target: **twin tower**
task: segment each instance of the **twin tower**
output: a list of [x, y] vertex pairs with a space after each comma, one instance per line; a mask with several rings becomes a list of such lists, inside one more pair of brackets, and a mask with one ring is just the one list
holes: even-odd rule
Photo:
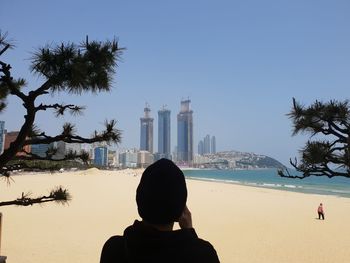
[[[155, 154], [157, 159], [163, 158], [172, 159], [179, 163], [190, 164], [193, 159], [193, 112], [190, 108], [190, 100], [181, 100], [181, 109], [177, 116], [177, 150], [175, 150], [175, 156], [171, 157], [171, 126], [170, 111], [164, 107], [158, 111], [158, 152]], [[144, 117], [140, 118], [141, 126], [140, 149], [153, 153], [153, 119], [150, 115], [150, 108], [147, 103], [144, 112]]]

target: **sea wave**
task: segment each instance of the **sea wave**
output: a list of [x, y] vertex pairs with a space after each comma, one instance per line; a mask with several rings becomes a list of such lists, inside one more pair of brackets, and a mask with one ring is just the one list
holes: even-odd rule
[[297, 188], [297, 186], [295, 185], [286, 184], [282, 186], [285, 186], [283, 187], [290, 188]]
[[232, 171], [210, 170], [194, 170], [190, 171], [184, 171], [186, 178], [205, 181], [226, 183], [258, 187], [297, 192], [309, 194], [316, 194], [340, 196], [350, 198], [350, 180], [345, 180], [342, 178], [335, 178], [331, 180], [325, 180], [329, 178], [312, 177], [302, 180], [298, 180], [286, 178], [282, 178], [278, 176], [275, 170], [253, 171]]
[[267, 183], [263, 183], [262, 186], [269, 187], [274, 187], [272, 188], [281, 187], [283, 186], [281, 184]]

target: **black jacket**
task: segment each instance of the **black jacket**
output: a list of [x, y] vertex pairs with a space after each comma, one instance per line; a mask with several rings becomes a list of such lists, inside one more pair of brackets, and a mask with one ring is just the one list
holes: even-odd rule
[[210, 243], [199, 238], [194, 229], [184, 229], [172, 231], [160, 231], [152, 227], [146, 225], [136, 220], [133, 225], [125, 229], [123, 236], [114, 236], [107, 240], [102, 250], [100, 263], [116, 263], [120, 262], [139, 263], [171, 263], [175, 262], [184, 263], [217, 263], [219, 260], [216, 251]]

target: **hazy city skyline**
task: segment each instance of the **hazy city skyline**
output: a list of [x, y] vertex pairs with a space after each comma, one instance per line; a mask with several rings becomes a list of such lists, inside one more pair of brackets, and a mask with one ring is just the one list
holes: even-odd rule
[[[105, 40], [117, 37], [121, 46], [127, 48], [118, 67], [113, 90], [104, 94], [76, 96], [61, 94], [53, 98], [49, 95], [45, 97], [46, 102], [78, 103], [87, 107], [82, 116], [57, 118], [48, 111], [38, 116], [36, 125], [53, 136], [61, 131], [62, 123], [72, 121], [81, 135], [88, 136], [95, 130], [101, 130], [105, 119], [117, 119], [119, 129], [123, 130], [121, 148], [139, 148], [140, 125], [139, 120], [143, 104], [147, 101], [155, 112], [164, 104], [175, 113], [182, 98], [190, 97], [195, 116], [194, 125], [194, 144], [196, 149], [200, 138], [208, 134], [215, 134], [217, 139], [217, 151], [230, 150], [253, 152], [270, 156], [288, 165], [289, 158], [294, 158], [307, 139], [304, 135], [291, 137], [292, 124], [286, 115], [291, 108], [293, 97], [307, 105], [317, 100], [346, 99], [350, 83], [350, 2], [341, 0], [329, 1], [304, 0], [288, 1], [267, 0], [227, 1], [152, 1], [142, 2], [102, 1], [94, 2], [62, 0], [58, 2], [40, 0], [28, 2], [4, 1], [0, 13], [1, 31], [8, 32], [16, 47], [1, 57], [12, 66], [14, 77], [24, 77], [28, 82], [28, 88], [34, 88], [41, 84], [41, 80], [30, 74], [29, 59], [36, 47], [61, 42], [81, 42], [88, 34], [90, 39]], [[17, 131], [23, 122], [24, 109], [17, 98], [9, 98], [8, 108], [1, 114], [0, 119], [6, 122], [7, 131]], [[172, 147], [176, 145], [176, 117], [171, 119]]]
[[159, 154], [159, 158], [164, 157], [171, 159], [171, 155], [175, 150], [176, 160], [187, 162], [191, 162], [195, 153], [193, 149], [193, 112], [190, 107], [191, 100], [189, 99], [181, 100], [179, 113], [177, 115], [177, 132], [175, 136], [177, 139], [176, 143], [171, 149], [171, 112], [164, 104], [158, 112], [158, 130], [157, 139], [158, 145], [154, 148], [158, 148], [158, 151], [153, 152], [153, 143], [154, 139], [153, 124], [154, 119], [151, 114], [151, 109], [149, 104], [147, 102], [144, 111], [144, 116], [140, 118], [140, 150], [143, 150]]

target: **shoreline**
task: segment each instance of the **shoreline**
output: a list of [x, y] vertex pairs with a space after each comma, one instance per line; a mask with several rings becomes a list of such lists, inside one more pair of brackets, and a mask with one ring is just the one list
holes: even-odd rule
[[187, 177], [186, 178], [186, 179], [191, 180], [207, 182], [227, 184], [230, 185], [236, 185], [246, 187], [251, 187], [261, 189], [266, 189], [285, 192], [289, 192], [302, 194], [311, 195], [332, 196], [340, 198], [346, 198], [350, 199], [350, 193], [343, 194], [335, 192], [333, 193], [321, 193], [316, 190], [313, 190], [303, 189], [300, 187], [292, 185], [279, 185], [273, 186], [269, 184], [248, 183], [244, 183], [237, 181], [223, 180], [207, 178]]

